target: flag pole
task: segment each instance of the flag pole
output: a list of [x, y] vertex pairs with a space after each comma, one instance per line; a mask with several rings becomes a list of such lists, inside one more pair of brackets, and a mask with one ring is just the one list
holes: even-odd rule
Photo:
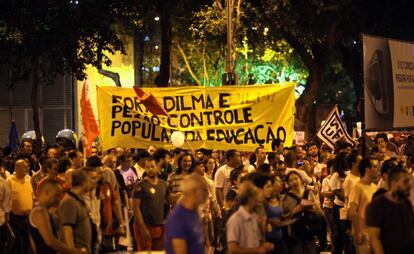
[[361, 52], [360, 53], [360, 62], [361, 60], [360, 67], [360, 71], [361, 93], [360, 103], [361, 113], [361, 141], [362, 157], [366, 157], [367, 153], [366, 136], [366, 129], [365, 108], [365, 96], [364, 75], [364, 66], [363, 45], [363, 34], [360, 34], [360, 38], [359, 39], [360, 43], [360, 47], [359, 48]]

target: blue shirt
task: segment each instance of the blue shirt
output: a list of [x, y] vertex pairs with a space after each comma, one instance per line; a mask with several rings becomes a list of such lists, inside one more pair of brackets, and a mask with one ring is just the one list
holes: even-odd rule
[[[268, 219], [272, 219], [275, 218], [280, 219], [282, 214], [283, 214], [283, 208], [280, 206], [272, 206], [269, 204], [267, 205], [266, 206], [266, 212]], [[267, 233], [266, 236], [267, 239], [278, 240], [282, 239], [283, 235], [282, 234], [282, 228], [274, 226], [272, 226], [272, 231]]]
[[177, 238], [186, 240], [187, 248], [187, 252], [193, 254], [204, 254], [204, 233], [203, 226], [197, 211], [188, 210], [180, 204], [175, 206], [175, 207], [168, 217], [165, 230], [165, 246], [167, 254], [174, 254], [172, 246], [172, 240]]

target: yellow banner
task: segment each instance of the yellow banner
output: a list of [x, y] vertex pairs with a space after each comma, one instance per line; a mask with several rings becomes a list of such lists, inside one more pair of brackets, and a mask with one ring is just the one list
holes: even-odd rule
[[139, 100], [133, 88], [103, 87], [98, 87], [97, 99], [101, 142], [104, 150], [116, 147], [139, 148], [145, 148], [151, 145], [168, 149], [176, 148], [171, 144], [171, 135], [173, 131], [180, 131], [184, 133], [188, 141], [183, 145], [183, 149], [195, 149], [202, 148], [222, 150], [236, 149], [240, 151], [252, 151], [260, 145], [264, 145], [266, 151], [271, 151], [271, 143], [273, 139], [280, 138], [288, 146], [292, 145], [294, 132], [294, 110], [295, 100], [294, 83], [271, 85], [243, 86], [213, 87], [209, 88], [199, 87], [153, 88], [143, 88], [145, 92], [153, 95], [159, 103], [168, 113], [168, 117], [152, 115]]

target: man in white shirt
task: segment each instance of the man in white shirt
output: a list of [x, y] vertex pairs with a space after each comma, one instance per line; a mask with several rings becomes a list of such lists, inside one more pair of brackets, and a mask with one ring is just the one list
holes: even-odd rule
[[296, 155], [294, 151], [290, 150], [286, 155], [285, 158], [285, 162], [287, 167], [285, 172], [286, 175], [293, 171], [297, 172], [301, 177], [305, 185], [308, 185], [313, 183], [313, 179], [304, 171], [296, 168], [298, 166], [297, 163], [297, 159]]
[[143, 178], [143, 174], [144, 174], [145, 170], [144, 168], [146, 159], [151, 157], [151, 154], [147, 151], [144, 150], [139, 152], [133, 156], [133, 159], [135, 163], [133, 167], [135, 168], [137, 175], [139, 180]]
[[348, 163], [351, 167], [350, 171], [345, 178], [343, 185], [345, 200], [345, 206], [348, 210], [349, 207], [349, 203], [348, 202], [351, 191], [356, 184], [360, 181], [360, 175], [359, 164], [362, 158], [361, 156], [354, 153], [348, 156]]
[[278, 138], [276, 139], [274, 139], [271, 144], [272, 150], [275, 154], [276, 153], [278, 159], [282, 161], [284, 161], [284, 155], [283, 157], [284, 147], [284, 142]]
[[326, 165], [322, 163], [320, 163], [319, 154], [319, 145], [315, 142], [310, 142], [308, 146], [308, 159], [311, 165], [311, 167], [315, 176], [319, 179], [322, 179], [322, 172]]
[[231, 186], [230, 178], [230, 174], [233, 169], [240, 165], [241, 165], [241, 154], [237, 150], [233, 149], [227, 151], [226, 155], [227, 163], [218, 169], [215, 175], [214, 181], [215, 183], [216, 192], [217, 200], [221, 208], [222, 207], [224, 206], [224, 198], [227, 194], [227, 193]]
[[125, 184], [127, 191], [128, 197], [131, 197], [134, 184], [140, 180], [137, 175], [136, 171], [135, 170], [131, 165], [132, 165], [132, 160], [131, 155], [129, 152], [125, 152], [119, 156], [118, 159], [120, 163], [119, 167], [117, 169], [121, 174]]
[[377, 160], [373, 159], [363, 159], [360, 163], [359, 168], [361, 179], [352, 189], [350, 194], [348, 203], [349, 207], [349, 215], [351, 219], [352, 225], [352, 233], [356, 248], [357, 248], [357, 253], [364, 253], [364, 249], [370, 248], [369, 244], [368, 234], [366, 224], [366, 209], [367, 205], [371, 202], [373, 196], [376, 190], [376, 183], [379, 177], [379, 164]]
[[255, 156], [256, 160], [253, 165], [249, 165], [248, 170], [249, 173], [255, 172], [262, 164], [268, 164], [267, 160], [266, 159], [266, 154], [263, 146], [259, 146], [255, 151]]

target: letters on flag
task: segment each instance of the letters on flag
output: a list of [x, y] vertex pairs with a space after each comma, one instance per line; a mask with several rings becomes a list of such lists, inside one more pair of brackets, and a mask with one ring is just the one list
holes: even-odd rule
[[325, 121], [320, 129], [317, 134], [318, 137], [331, 148], [334, 149], [337, 141], [342, 140], [355, 146], [356, 142], [352, 138], [346, 131], [340, 116], [337, 105], [331, 112], [328, 117]]

